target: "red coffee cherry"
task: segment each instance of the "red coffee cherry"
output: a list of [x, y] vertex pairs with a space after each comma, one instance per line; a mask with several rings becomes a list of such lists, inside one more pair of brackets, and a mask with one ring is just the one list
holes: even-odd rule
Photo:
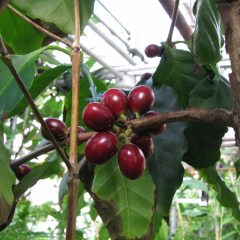
[[[44, 120], [49, 129], [57, 141], [61, 142], [61, 141], [65, 140], [65, 139], [67, 135], [68, 129], [65, 123], [62, 121], [56, 118], [48, 118]], [[43, 128], [41, 128], [41, 133], [44, 138], [48, 140], [50, 140], [50, 138], [48, 134], [47, 134]]]
[[82, 115], [83, 120], [87, 127], [88, 127], [95, 131], [102, 132], [103, 132], [110, 129], [112, 127], [114, 118], [112, 113], [111, 112], [107, 107], [102, 104], [98, 102], [92, 102], [85, 106]]
[[128, 100], [129, 106], [132, 112], [144, 113], [148, 111], [153, 105], [155, 101], [155, 96], [153, 90], [149, 87], [145, 85], [141, 85], [132, 89], [128, 95]]
[[132, 180], [136, 179], [143, 175], [143, 174], [145, 167], [145, 161], [146, 161], [143, 153], [136, 145], [132, 144], [125, 144], [120, 150], [118, 154], [118, 161], [119, 167], [123, 175], [128, 178]]
[[164, 48], [160, 46], [153, 44], [148, 45], [145, 49], [145, 53], [147, 57], [151, 58], [158, 57], [162, 56]]
[[112, 158], [117, 151], [118, 147], [118, 140], [116, 134], [115, 134], [111, 132], [101, 132], [103, 133], [98, 133], [89, 139], [86, 144], [85, 149], [85, 155], [87, 160], [94, 164], [102, 164], [106, 162]]
[[130, 141], [141, 149], [144, 154], [146, 160], [153, 154], [154, 150], [154, 143], [152, 137], [149, 135], [139, 135], [133, 134]]
[[127, 110], [128, 104], [127, 99], [127, 95], [120, 89], [114, 88], [110, 88], [112, 89], [109, 89], [103, 94], [102, 99], [102, 103], [107, 107], [108, 107], [113, 114], [114, 116], [118, 116], [121, 114], [126, 112]]
[[23, 164], [19, 166], [15, 171], [15, 173], [16, 177], [20, 180], [29, 173], [31, 172], [32, 168], [27, 164]]
[[[157, 135], [162, 133], [166, 128], [166, 124], [159, 124], [159, 125], [154, 127], [147, 131], [151, 134], [156, 135]], [[158, 112], [152, 111], [148, 111], [150, 112], [145, 113], [143, 117], [144, 118], [148, 118], [149, 116], [153, 116], [158, 115]]]

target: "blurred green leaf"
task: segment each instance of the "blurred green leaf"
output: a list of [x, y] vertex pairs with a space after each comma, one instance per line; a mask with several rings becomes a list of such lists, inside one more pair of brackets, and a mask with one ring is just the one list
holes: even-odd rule
[[15, 186], [14, 186], [13, 190], [15, 198], [19, 197], [30, 188], [34, 186], [40, 179], [43, 179], [48, 178], [62, 172], [60, 164], [61, 162], [58, 157], [59, 156], [55, 153], [51, 155], [50, 154], [49, 160], [44, 162], [45, 163], [35, 165], [32, 169], [32, 171], [23, 177], [21, 181]]
[[198, 61], [200, 65], [214, 64], [220, 61], [222, 57], [221, 54], [221, 48], [223, 45], [223, 38], [221, 30], [221, 24], [220, 15], [216, 4], [214, 0], [198, 0], [195, 6], [196, 23], [196, 27], [193, 36], [193, 49]]
[[[72, 67], [69, 65], [61, 65], [47, 70], [42, 73], [41, 74], [36, 76], [33, 80], [32, 86], [30, 87], [29, 91], [33, 99], [34, 99], [50, 84], [61, 74], [66, 71], [70, 69]], [[21, 100], [10, 113], [10, 116], [12, 116], [16, 115], [20, 113], [29, 105], [26, 99], [23, 97]]]
[[[73, 1], [69, 0], [43, 0], [39, 1], [23, 0], [15, 0], [14, 3], [18, 7], [25, 13], [32, 18], [44, 20], [46, 22], [54, 23], [64, 32], [68, 34], [74, 34], [74, 10]], [[79, 2], [80, 17], [81, 31], [83, 31], [89, 19], [92, 14], [94, 5], [94, 0], [83, 0]]]
[[41, 47], [42, 46], [43, 34], [34, 28], [28, 23], [12, 12], [8, 9], [5, 9], [1, 12], [0, 17], [0, 33], [2, 36], [6, 44], [11, 47], [16, 54], [25, 54], [33, 51]]
[[10, 152], [5, 146], [3, 138], [3, 125], [0, 121], [0, 173], [1, 171], [0, 178], [0, 226], [4, 225], [7, 221], [13, 205], [14, 201], [14, 197], [12, 189], [16, 179], [15, 175], [11, 169], [10, 166]]
[[216, 168], [214, 167], [208, 167], [210, 168], [201, 169], [199, 172], [201, 175], [216, 192], [217, 196], [216, 194], [217, 199], [221, 205], [227, 208], [231, 209], [233, 215], [239, 222], [240, 220], [240, 214], [239, 203], [236, 196], [234, 192], [232, 192], [226, 184], [221, 178], [218, 174]]

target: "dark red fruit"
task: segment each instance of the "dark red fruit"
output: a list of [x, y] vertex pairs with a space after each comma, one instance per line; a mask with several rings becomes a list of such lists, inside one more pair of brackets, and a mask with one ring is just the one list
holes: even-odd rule
[[131, 90], [128, 96], [128, 100], [129, 106], [132, 112], [144, 113], [148, 111], [153, 105], [155, 100], [155, 96], [153, 90], [149, 87], [145, 85], [141, 85], [136, 87]]
[[92, 163], [97, 164], [102, 164], [111, 159], [117, 151], [118, 145], [118, 140], [116, 134], [115, 134], [111, 132], [104, 132], [102, 133], [98, 133], [89, 139], [86, 144], [85, 149], [85, 153], [86, 159]]
[[130, 142], [136, 145], [141, 149], [144, 154], [146, 160], [153, 154], [154, 150], [154, 145], [152, 137], [149, 135], [141, 135], [132, 134]]
[[128, 104], [127, 95], [120, 89], [115, 88], [111, 88], [104, 93], [102, 97], [102, 103], [107, 107], [108, 107], [113, 114], [114, 116], [118, 116], [121, 114], [126, 112], [127, 110]]
[[[82, 126], [78, 126], [77, 140], [79, 144], [80, 143], [82, 142], [81, 138], [81, 134], [85, 132], [86, 132], [84, 128]], [[70, 138], [70, 134], [71, 128], [68, 128], [68, 135]]]
[[[166, 124], [160, 124], [154, 127], [147, 131], [150, 133], [154, 135], [157, 135], [162, 133], [166, 128]], [[150, 111], [146, 113], [145, 113], [143, 117], [144, 118], [148, 118], [150, 116], [154, 116], [158, 114], [159, 113], [154, 111]]]
[[[62, 121], [56, 118], [48, 118], [44, 120], [49, 129], [55, 138], [57, 142], [58, 140], [59, 142], [65, 140], [65, 139], [67, 135], [68, 129], [65, 123]], [[49, 135], [45, 132], [43, 128], [41, 128], [41, 133], [44, 138], [48, 140], [50, 140], [50, 139]]]
[[118, 161], [119, 167], [123, 175], [128, 178], [132, 180], [139, 178], [143, 174], [145, 167], [145, 163], [146, 161], [143, 153], [140, 149], [140, 148], [133, 144], [125, 144], [120, 150], [118, 154]]
[[145, 73], [140, 76], [140, 80], [143, 81], [148, 79], [152, 77], [152, 74], [150, 73]]
[[148, 45], [145, 49], [145, 53], [147, 57], [151, 58], [156, 57], [160, 57], [162, 55], [163, 51], [163, 47], [157, 46], [159, 45], [152, 44]]
[[88, 127], [95, 131], [102, 132], [108, 130], [112, 127], [114, 118], [112, 113], [111, 112], [107, 107], [102, 104], [98, 102], [92, 102], [85, 106], [84, 111], [83, 109], [82, 117], [84, 122], [87, 126]]
[[19, 166], [15, 171], [15, 173], [16, 177], [20, 180], [26, 175], [30, 172], [31, 172], [32, 168], [27, 164], [23, 164]]

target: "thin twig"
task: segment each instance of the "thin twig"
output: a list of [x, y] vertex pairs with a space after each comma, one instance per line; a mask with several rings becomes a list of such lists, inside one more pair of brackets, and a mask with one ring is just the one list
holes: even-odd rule
[[31, 153], [28, 154], [23, 157], [19, 158], [15, 160], [10, 163], [11, 168], [14, 169], [23, 164], [26, 163], [31, 160], [38, 157], [43, 154], [47, 153], [54, 150], [55, 149], [53, 145], [51, 144], [49, 144], [36, 150], [31, 152]]
[[187, 109], [189, 110], [185, 110], [176, 112], [172, 112], [160, 113], [157, 115], [142, 119], [136, 119], [129, 121], [130, 126], [132, 127], [133, 131], [140, 131], [149, 129], [155, 126], [159, 125], [159, 123], [175, 122], [180, 121], [197, 121], [215, 124], [221, 124], [226, 126], [233, 127], [234, 125], [232, 112], [229, 112], [223, 109]]
[[[194, 121], [210, 123], [215, 124], [221, 124], [225, 126], [234, 127], [232, 111], [231, 113], [223, 109], [188, 109], [188, 110], [172, 112], [160, 113], [154, 116], [150, 116], [144, 119], [134, 119], [129, 121], [125, 123], [130, 125], [134, 131], [140, 131], [145, 130], [151, 128], [155, 125], [171, 122], [186, 121]], [[18, 159], [12, 163], [11, 162], [11, 167], [19, 166], [22, 163], [26, 163], [32, 159], [37, 157], [42, 154], [54, 150], [54, 147], [51, 145], [49, 145], [33, 152], [23, 157]], [[89, 132], [85, 133], [81, 133], [80, 138], [80, 142], [86, 141], [97, 133], [95, 132]]]
[[178, 12], [179, 4], [180, 0], [175, 0], [174, 8], [172, 16], [172, 21], [170, 27], [168, 36], [166, 42], [171, 45], [172, 41], [172, 37], [174, 29], [176, 22]]
[[8, 7], [11, 11], [21, 18], [27, 22], [35, 28], [51, 37], [52, 38], [58, 41], [63, 43], [67, 46], [70, 47], [72, 46], [71, 42], [68, 41], [47, 30], [36, 23], [29, 18], [27, 17], [19, 11], [9, 4]]
[[9, 70], [12, 74], [17, 83], [32, 109], [33, 112], [36, 118], [40, 123], [42, 127], [49, 137], [52, 143], [68, 168], [70, 169], [72, 168], [70, 163], [69, 163], [68, 159], [51, 132], [45, 122], [41, 114], [35, 104], [29, 92], [24, 83], [13, 64], [8, 52], [3, 41], [2, 37], [0, 35], [0, 53], [2, 53], [2, 59], [5, 64]]
[[[191, 39], [192, 34], [192, 30], [190, 26], [188, 24], [183, 15], [179, 11], [176, 22], [176, 26], [178, 29], [183, 38], [187, 41]], [[159, 1], [169, 16], [172, 17], [174, 6], [174, 0], [159, 0]]]
[[[54, 150], [54, 146], [51, 144], [49, 144], [36, 150], [22, 157], [15, 160], [10, 163], [11, 168], [15, 168], [19, 166], [24, 163], [26, 163], [33, 159], [38, 157], [43, 154], [45, 154], [49, 152]], [[80, 145], [81, 143], [86, 141], [94, 135], [97, 133], [95, 132], [88, 132], [86, 133], [82, 133], [79, 138]], [[61, 146], [67, 146], [67, 143], [60, 143]]]
[[70, 156], [69, 160], [73, 168], [69, 170], [68, 185], [68, 202], [66, 235], [66, 240], [75, 240], [76, 230], [76, 215], [78, 188], [79, 181], [77, 167], [78, 158], [77, 155], [77, 149], [78, 145], [77, 140], [78, 119], [79, 97], [80, 75], [81, 54], [80, 53], [80, 21], [79, 4], [79, 0], [74, 0], [74, 8], [75, 36], [74, 41], [72, 47], [72, 67], [73, 71], [72, 78], [72, 98], [71, 121], [70, 144]]

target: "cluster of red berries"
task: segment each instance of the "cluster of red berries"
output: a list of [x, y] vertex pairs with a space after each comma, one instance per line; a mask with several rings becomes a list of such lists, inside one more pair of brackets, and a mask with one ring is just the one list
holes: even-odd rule
[[148, 86], [142, 85], [132, 89], [127, 96], [122, 90], [115, 88], [111, 88], [104, 93], [100, 102], [90, 102], [84, 109], [82, 115], [83, 120], [86, 126], [97, 132], [95, 135], [88, 140], [85, 146], [85, 155], [88, 161], [94, 164], [102, 164], [108, 161], [117, 153], [119, 144], [118, 136], [124, 136], [125, 144], [120, 149], [118, 153], [118, 162], [120, 170], [124, 176], [130, 179], [136, 179], [143, 174], [145, 167], [146, 160], [152, 155], [154, 148], [153, 140], [150, 134], [160, 134], [166, 126], [161, 124], [159, 126], [155, 127], [148, 132], [141, 133], [140, 135], [133, 133], [130, 129], [130, 136], [129, 133], [129, 128], [120, 127], [120, 131], [115, 131], [114, 125], [116, 128], [118, 122], [122, 120], [126, 120], [129, 111], [136, 116], [139, 116], [143, 114], [143, 118], [146, 118], [157, 113], [158, 112], [149, 111], [153, 105], [155, 100], [154, 92]]

